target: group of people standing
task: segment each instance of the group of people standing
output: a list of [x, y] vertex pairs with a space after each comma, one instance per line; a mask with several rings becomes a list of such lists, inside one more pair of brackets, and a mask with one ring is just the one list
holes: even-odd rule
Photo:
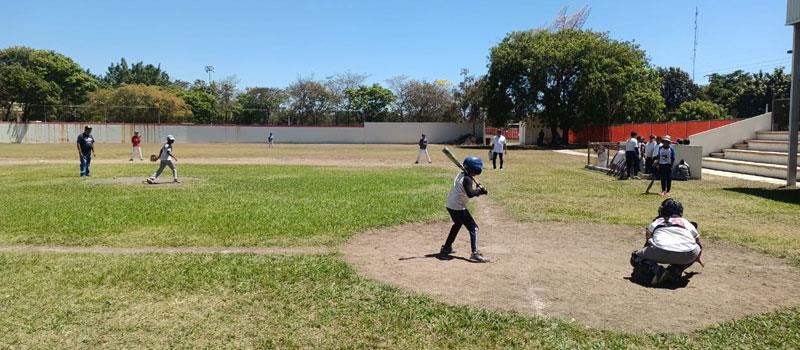
[[[77, 148], [79, 152], [80, 168], [80, 177], [89, 177], [92, 158], [95, 154], [95, 139], [92, 134], [92, 126], [86, 125], [83, 132], [77, 136]], [[172, 135], [166, 135], [166, 142], [161, 148], [157, 157], [160, 162], [159, 167], [155, 173], [146, 180], [149, 183], [153, 184], [167, 166], [172, 170], [173, 178], [173, 182], [180, 183], [177, 174], [177, 169], [176, 165], [177, 159], [173, 153], [172, 146], [176, 138]], [[137, 154], [141, 162], [144, 160], [141, 146], [142, 139], [139, 131], [134, 131], [134, 135], [131, 138], [132, 151], [129, 161], [133, 161]]]
[[[504, 162], [504, 156], [508, 150], [508, 142], [501, 129], [498, 129], [490, 144], [490, 150], [488, 155], [493, 165], [493, 169], [497, 169], [497, 160], [499, 157], [500, 163], [499, 170], [503, 170]], [[427, 150], [428, 144], [427, 134], [422, 134], [418, 142], [419, 151], [414, 164], [418, 164], [423, 157], [430, 165], [432, 162], [430, 156]]]
[[[621, 179], [638, 179], [638, 173], [642, 170], [641, 167], [644, 163], [644, 173], [649, 174], [660, 180], [662, 189], [661, 196], [668, 196], [671, 191], [673, 175], [673, 170], [676, 161], [675, 150], [672, 139], [669, 135], [661, 136], [650, 135], [648, 142], [644, 142], [644, 138], [639, 136], [634, 130], [625, 145], [625, 154], [626, 166], [625, 170], [621, 175]], [[681, 160], [678, 166], [678, 174], [683, 180], [688, 179], [691, 175], [688, 164]], [[680, 139], [680, 144], [687, 144], [687, 143]]]

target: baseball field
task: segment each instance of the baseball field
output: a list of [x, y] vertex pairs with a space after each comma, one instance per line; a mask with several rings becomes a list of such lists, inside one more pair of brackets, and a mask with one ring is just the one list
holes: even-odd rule
[[[682, 288], [648, 288], [628, 281], [630, 252], [643, 245], [642, 230], [656, 215], [662, 196], [644, 194], [645, 181], [620, 181], [582, 168], [586, 158], [546, 151], [510, 151], [504, 172], [487, 169], [479, 178], [490, 194], [472, 201], [472, 213], [479, 226], [481, 251], [492, 260], [490, 264], [469, 263], [468, 234], [461, 232], [450, 260], [435, 257], [450, 225], [444, 203], [457, 170], [442, 154], [440, 145], [431, 146], [432, 165], [414, 165], [416, 145], [280, 145], [268, 151], [264, 145], [175, 145], [181, 183], [146, 184], [142, 181], [156, 169], [156, 163], [129, 160], [129, 146], [98, 144], [90, 178], [79, 178], [75, 145], [0, 145], [0, 347], [21, 348], [153, 347], [218, 348], [718, 348], [800, 348], [800, 191], [775, 189], [761, 183], [710, 176], [701, 181], [675, 182], [672, 194], [684, 204], [686, 217], [700, 223], [706, 267], [690, 267], [691, 281]], [[453, 149], [458, 156], [485, 155], [485, 150]], [[156, 153], [158, 145], [143, 145], [147, 154]]]

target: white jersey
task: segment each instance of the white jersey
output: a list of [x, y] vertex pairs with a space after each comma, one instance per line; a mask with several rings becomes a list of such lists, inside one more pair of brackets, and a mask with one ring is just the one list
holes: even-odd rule
[[453, 182], [453, 186], [448, 196], [446, 207], [453, 210], [462, 210], [466, 209], [469, 199], [464, 187], [464, 180], [465, 174], [461, 171], [455, 178]]
[[662, 147], [659, 147], [657, 153], [657, 160], [659, 165], [663, 165], [670, 164], [674, 163], [674, 152], [671, 147], [666, 149]]
[[507, 142], [505, 136], [501, 135], [497, 136], [495, 136], [493, 140], [493, 152], [496, 153], [504, 153], [504, 149]]
[[687, 252], [695, 250], [698, 246], [696, 241], [699, 236], [697, 228], [684, 218], [670, 218], [670, 226], [665, 225], [664, 218], [658, 218], [650, 224], [647, 230], [652, 234], [652, 238], [648, 241], [654, 246], [672, 252]]
[[648, 157], [654, 158], [658, 155], [654, 153], [658, 149], [658, 145], [655, 141], [651, 141], [646, 144], [645, 149], [645, 156]]
[[170, 155], [172, 152], [172, 145], [168, 143], [165, 143], [161, 150], [160, 156], [159, 159], [163, 161], [171, 160], [170, 159]]
[[632, 137], [626, 143], [626, 152], [637, 152], [639, 146], [638, 141], [637, 139]]

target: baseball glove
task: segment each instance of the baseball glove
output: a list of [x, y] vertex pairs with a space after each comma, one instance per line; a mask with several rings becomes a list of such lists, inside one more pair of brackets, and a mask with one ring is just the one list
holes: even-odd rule
[[150, 160], [152, 162], [154, 162], [158, 160], [158, 157], [156, 155], [152, 154], [151, 153]]

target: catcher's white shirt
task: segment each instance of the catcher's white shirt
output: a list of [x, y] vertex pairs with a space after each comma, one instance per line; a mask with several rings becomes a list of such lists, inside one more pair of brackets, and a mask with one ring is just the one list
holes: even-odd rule
[[656, 228], [664, 224], [664, 218], [656, 218], [648, 228], [648, 232], [652, 233], [652, 238], [648, 241], [654, 246], [672, 252], [687, 252], [695, 250], [697, 247], [696, 238], [699, 237], [699, 232], [689, 221], [683, 218], [670, 218], [671, 226]]

